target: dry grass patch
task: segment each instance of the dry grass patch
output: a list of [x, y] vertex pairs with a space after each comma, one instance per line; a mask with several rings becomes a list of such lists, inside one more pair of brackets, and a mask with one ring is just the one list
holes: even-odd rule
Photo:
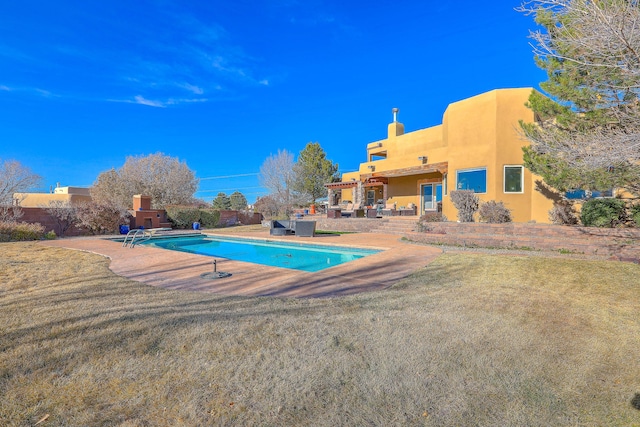
[[640, 347], [640, 266], [621, 263], [484, 255], [445, 255], [391, 290], [343, 298], [307, 300], [227, 297], [149, 287], [117, 276], [108, 270], [108, 261], [100, 256], [26, 243], [7, 243], [0, 246], [0, 425], [28, 426], [49, 415], [41, 425], [110, 425], [133, 426], [194, 425], [555, 425], [639, 425], [640, 365], [637, 352]]

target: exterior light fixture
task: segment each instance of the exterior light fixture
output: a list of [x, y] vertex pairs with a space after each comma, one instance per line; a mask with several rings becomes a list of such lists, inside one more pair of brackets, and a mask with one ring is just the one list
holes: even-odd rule
[[369, 170], [370, 169], [372, 172], [375, 171], [375, 166], [373, 165], [369, 165], [367, 166]]
[[427, 163], [428, 157], [426, 156], [419, 156], [418, 159], [419, 160], [424, 164]]

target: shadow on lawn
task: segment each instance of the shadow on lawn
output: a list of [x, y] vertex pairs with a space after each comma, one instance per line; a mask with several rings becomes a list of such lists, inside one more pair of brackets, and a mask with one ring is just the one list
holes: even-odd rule
[[640, 410], [640, 393], [636, 393], [630, 403], [631, 403], [632, 407], [636, 409], [636, 410]]

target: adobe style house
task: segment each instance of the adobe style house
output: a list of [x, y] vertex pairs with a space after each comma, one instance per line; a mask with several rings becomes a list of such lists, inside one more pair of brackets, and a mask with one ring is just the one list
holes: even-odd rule
[[484, 201], [502, 201], [512, 212], [513, 221], [549, 223], [548, 212], [553, 205], [552, 201], [536, 190], [536, 182], [542, 180], [523, 167], [522, 147], [528, 143], [519, 135], [519, 121], [533, 122], [534, 113], [525, 106], [532, 88], [494, 90], [448, 105], [441, 125], [406, 133], [403, 124], [397, 121], [397, 109], [393, 109], [394, 119], [388, 126], [388, 138], [366, 144], [366, 162], [361, 163], [358, 171], [343, 173], [341, 182], [327, 184], [330, 204], [336, 204], [340, 193], [342, 201], [348, 200], [360, 206], [374, 205], [382, 199], [387, 208], [394, 204], [397, 210], [403, 207], [416, 206], [415, 214], [420, 215], [440, 209], [451, 222], [456, 220], [457, 212], [449, 197], [451, 191], [457, 189], [471, 189]]
[[13, 197], [14, 201], [14, 205], [27, 208], [47, 207], [52, 202], [60, 202], [73, 204], [77, 204], [91, 200], [90, 189], [85, 187], [73, 187], [69, 186], [63, 187], [58, 186], [49, 193], [14, 193]]

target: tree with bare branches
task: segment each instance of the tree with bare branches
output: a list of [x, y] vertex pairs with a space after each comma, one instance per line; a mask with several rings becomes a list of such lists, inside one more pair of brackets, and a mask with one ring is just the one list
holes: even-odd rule
[[13, 201], [14, 193], [24, 192], [36, 186], [40, 183], [41, 179], [39, 175], [33, 173], [28, 167], [24, 166], [19, 162], [15, 160], [6, 160], [0, 163], [0, 205], [5, 206], [9, 206], [13, 205]]
[[525, 151], [525, 163], [527, 167], [544, 178], [547, 183], [560, 190], [579, 188], [590, 190], [602, 190], [614, 187], [625, 188], [636, 195], [640, 194], [640, 14], [637, 0], [532, 0], [522, 4], [519, 11], [536, 16], [535, 20], [544, 30], [530, 32], [537, 64], [547, 72], [548, 80], [540, 85], [550, 98], [534, 91], [529, 100], [529, 105], [536, 114], [537, 124], [522, 124], [523, 132], [532, 144]]
[[294, 188], [296, 174], [294, 170], [294, 155], [286, 150], [278, 150], [277, 154], [272, 154], [265, 160], [260, 168], [260, 173], [259, 178], [262, 185], [271, 191], [271, 200], [278, 205], [280, 213], [289, 215], [293, 206], [299, 198]]
[[91, 191], [92, 198], [97, 202], [105, 205], [131, 208], [133, 195], [140, 194], [151, 196], [153, 208], [158, 209], [171, 204], [179, 205], [191, 203], [199, 182], [194, 173], [185, 163], [176, 158], [167, 156], [162, 153], [156, 153], [147, 156], [127, 157], [124, 165], [119, 170], [111, 169], [100, 174]]
[[92, 234], [102, 234], [117, 233], [120, 224], [129, 224], [129, 215], [127, 210], [117, 206], [102, 204], [92, 200], [92, 201], [78, 204], [75, 208], [77, 221], [76, 225]]
[[78, 207], [70, 203], [69, 201], [53, 200], [48, 203], [45, 208], [47, 212], [55, 220], [57, 234], [62, 237], [72, 227], [77, 224], [79, 220], [78, 213]]

